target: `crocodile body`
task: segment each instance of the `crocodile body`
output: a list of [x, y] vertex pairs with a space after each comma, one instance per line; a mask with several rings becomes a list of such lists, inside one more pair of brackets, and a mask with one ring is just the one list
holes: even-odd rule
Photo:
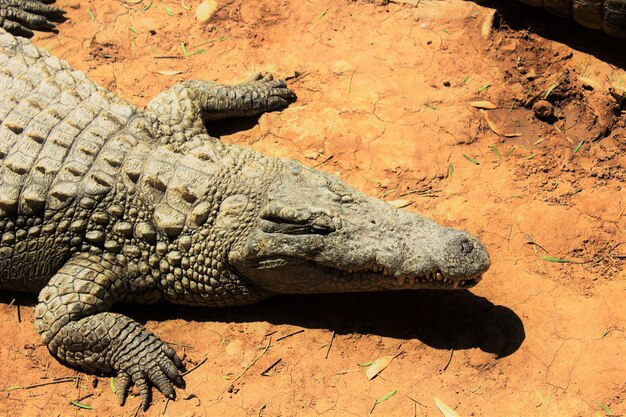
[[282, 81], [266, 76], [233, 87], [196, 80], [177, 85], [155, 97], [145, 109], [139, 109], [93, 83], [84, 75], [29, 41], [0, 30], [0, 290], [39, 293], [35, 314], [35, 327], [54, 357], [81, 370], [117, 374], [117, 395], [122, 404], [132, 383], [140, 389], [144, 409], [150, 404], [150, 384], [174, 399], [174, 386], [183, 386], [182, 363], [172, 348], [131, 318], [111, 311], [115, 304], [167, 302], [218, 307], [250, 304], [277, 294], [394, 290], [424, 288], [468, 288], [476, 284], [489, 266], [489, 254], [478, 239], [463, 231], [446, 228], [416, 214], [401, 210], [354, 190], [335, 177], [303, 166], [298, 162], [261, 155], [243, 147], [227, 145], [209, 136], [204, 125], [220, 118], [250, 116], [284, 107], [296, 97]]
[[626, 0], [517, 0], [528, 5], [536, 7], [543, 7], [548, 11], [561, 17], [572, 18], [578, 23], [584, 26], [592, 29], [601, 30], [610, 35], [622, 39], [626, 39]]

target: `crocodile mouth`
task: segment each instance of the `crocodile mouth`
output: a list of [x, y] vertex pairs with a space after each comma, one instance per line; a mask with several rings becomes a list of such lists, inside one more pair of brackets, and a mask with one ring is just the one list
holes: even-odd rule
[[470, 276], [458, 277], [448, 276], [438, 269], [420, 274], [411, 273], [407, 274], [394, 273], [386, 267], [376, 264], [370, 266], [357, 268], [345, 268], [334, 265], [318, 264], [310, 260], [290, 257], [267, 257], [256, 261], [254, 267], [263, 270], [288, 270], [304, 266], [311, 268], [323, 269], [331, 275], [339, 275], [348, 281], [358, 282], [363, 277], [373, 282], [377, 282], [387, 289], [420, 289], [424, 288], [439, 289], [467, 289], [476, 285], [482, 278], [482, 273]]
[[338, 269], [347, 274], [381, 274], [391, 280], [399, 289], [412, 287], [425, 288], [460, 289], [466, 289], [475, 286], [482, 278], [482, 274], [466, 277], [449, 277], [444, 274], [440, 270], [436, 270], [422, 274], [394, 274], [385, 267], [374, 265], [373, 267], [362, 269]]

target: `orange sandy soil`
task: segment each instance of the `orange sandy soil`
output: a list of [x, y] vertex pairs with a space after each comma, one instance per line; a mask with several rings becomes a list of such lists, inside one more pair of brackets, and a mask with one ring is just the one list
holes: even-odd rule
[[[491, 252], [492, 266], [480, 284], [468, 292], [420, 292], [279, 297], [252, 307], [217, 310], [164, 305], [119, 307], [172, 345], [183, 355], [188, 368], [202, 364], [186, 376], [187, 387], [171, 402], [155, 391], [153, 405], [146, 413], [138, 410], [139, 398], [130, 398], [124, 408], [118, 406], [107, 377], [80, 374], [53, 360], [33, 329], [34, 296], [3, 294], [0, 302], [0, 415], [27, 416], [119, 415], [178, 416], [440, 416], [433, 399], [437, 396], [463, 416], [598, 416], [626, 414], [626, 317], [625, 116], [617, 101], [626, 81], [624, 44], [512, 2], [420, 1], [418, 6], [354, 1], [222, 0], [210, 22], [198, 23], [194, 10], [200, 2], [189, 0], [189, 12], [178, 2], [71, 1], [57, 2], [69, 14], [56, 33], [37, 34], [34, 41], [139, 107], [175, 82], [193, 78], [235, 83], [266, 69], [287, 80], [299, 99], [287, 109], [240, 124], [226, 124], [213, 128], [226, 142], [246, 145], [266, 154], [295, 158], [308, 165], [338, 175], [353, 186], [386, 200], [395, 200], [446, 225], [462, 228], [479, 235]], [[378, 377], [369, 381], [360, 365], [388, 354], [396, 357]], [[531, 109], [533, 100], [546, 95], [556, 111], [552, 122], [538, 120]], [[491, 8], [499, 9], [490, 38], [481, 37], [481, 25]], [[486, 113], [494, 129], [469, 101], [487, 99], [499, 107]], [[7, 390], [79, 375], [80, 382]], [[80, 399], [93, 410], [79, 409], [69, 401]], [[372, 408], [376, 400], [395, 390], [396, 394]], [[187, 58], [180, 45], [184, 41], [189, 52], [204, 51]], [[549, 262], [544, 256], [566, 259], [571, 263]]]

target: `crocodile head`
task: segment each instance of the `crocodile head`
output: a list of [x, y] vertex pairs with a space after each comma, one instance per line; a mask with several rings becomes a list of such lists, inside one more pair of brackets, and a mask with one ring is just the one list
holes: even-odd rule
[[281, 160], [251, 222], [234, 242], [228, 254], [227, 264], [240, 276], [262, 289], [272, 293], [306, 293], [349, 292], [429, 288], [440, 289], [469, 288], [477, 283], [490, 264], [488, 252], [477, 238], [463, 231], [447, 228], [418, 215], [395, 207], [359, 192], [332, 176], [306, 167], [295, 161]]

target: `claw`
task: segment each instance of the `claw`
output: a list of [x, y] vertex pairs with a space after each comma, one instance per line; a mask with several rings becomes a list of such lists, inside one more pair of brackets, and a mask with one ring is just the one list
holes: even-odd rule
[[139, 390], [142, 398], [141, 406], [144, 411], [148, 410], [151, 400], [151, 392], [148, 384], [141, 371], [136, 372], [138, 373], [133, 374], [133, 381], [135, 385]]
[[127, 393], [132, 381], [128, 374], [124, 372], [120, 372], [117, 376], [116, 381], [116, 394], [118, 398], [120, 405], [122, 406], [124, 405]]

